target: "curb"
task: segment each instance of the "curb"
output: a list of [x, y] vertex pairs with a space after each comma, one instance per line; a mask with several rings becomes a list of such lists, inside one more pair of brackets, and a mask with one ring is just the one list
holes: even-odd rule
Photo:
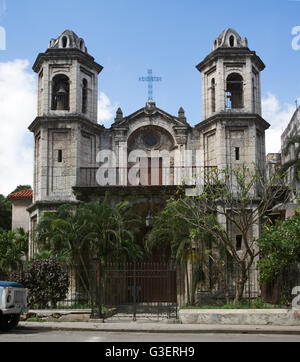
[[165, 333], [172, 334], [176, 333], [205, 334], [255, 334], [300, 335], [300, 327], [274, 326], [248, 326], [226, 325], [162, 325], [146, 323], [144, 324], [135, 323], [123, 324], [116, 323], [108, 324], [97, 322], [98, 323], [86, 322], [70, 322], [66, 323], [62, 322], [20, 322], [17, 328], [21, 329], [26, 328], [39, 328], [51, 330], [70, 331], [85, 331], [131, 333]]

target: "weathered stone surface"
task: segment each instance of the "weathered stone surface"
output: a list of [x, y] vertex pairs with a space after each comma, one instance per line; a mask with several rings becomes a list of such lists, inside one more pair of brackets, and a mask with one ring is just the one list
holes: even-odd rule
[[239, 310], [213, 310], [192, 309], [188, 310], [179, 310], [179, 318], [183, 324], [210, 324], [233, 325], [268, 325], [291, 326], [300, 326], [300, 310], [278, 309], [261, 309], [253, 310], [255, 309]]
[[[33, 68], [38, 75], [38, 116], [29, 127], [35, 138], [34, 183], [34, 204], [29, 208], [31, 220], [30, 231], [34, 230], [44, 211], [53, 211], [62, 203], [75, 203], [79, 200], [84, 202], [102, 200], [107, 190], [110, 192], [109, 197], [113, 200], [131, 200], [140, 217], [145, 218], [151, 208], [155, 215], [163, 208], [172, 188], [185, 182], [189, 186], [192, 182], [191, 172], [210, 167], [238, 167], [244, 164], [256, 164], [263, 169], [265, 165], [265, 130], [270, 126], [261, 116], [260, 72], [266, 67], [258, 56], [248, 48], [248, 42], [232, 29], [226, 29], [214, 42], [213, 52], [204, 59], [197, 68], [202, 74], [202, 88], [203, 120], [195, 127], [190, 126], [182, 106], [175, 116], [159, 108], [154, 101], [147, 101], [145, 106], [127, 116], [118, 108], [114, 124], [108, 130], [98, 124], [98, 75], [102, 69], [87, 52], [84, 41], [71, 31], [67, 30], [56, 39], [51, 39], [49, 49], [38, 56]], [[113, 151], [117, 161], [113, 167], [118, 168], [119, 179], [112, 185], [105, 186], [96, 182], [96, 175], [100, 166], [108, 163], [105, 158], [99, 160], [99, 151]], [[69, 81], [66, 91], [69, 97], [68, 107], [56, 111], [55, 104], [56, 100], [55, 80], [57, 76], [67, 77]], [[127, 170], [136, 162], [142, 164], [147, 163], [151, 157], [158, 161], [155, 172], [149, 171], [149, 167], [145, 166], [146, 175], [141, 172], [133, 177], [137, 184], [131, 182]], [[32, 237], [35, 233], [30, 233], [30, 258], [37, 249]], [[144, 153], [132, 161], [127, 159], [130, 153], [138, 150]], [[160, 152], [168, 151], [171, 166], [164, 166], [165, 159]], [[238, 93], [236, 89], [236, 81], [229, 83], [228, 78], [233, 75], [238, 76]], [[253, 240], [258, 238], [259, 228], [257, 224], [252, 232]], [[185, 163], [188, 151], [192, 153], [191, 163]], [[88, 93], [83, 93], [85, 81], [87, 81]], [[188, 175], [181, 171], [184, 166], [189, 168]], [[237, 231], [232, 229], [232, 239], [236, 238]], [[232, 107], [228, 108], [228, 98], [232, 101]], [[220, 220], [222, 225], [226, 226], [226, 220]], [[146, 183], [141, 182], [142, 178], [147, 179]], [[232, 88], [229, 96], [228, 85]], [[87, 107], [82, 106], [87, 99]]]

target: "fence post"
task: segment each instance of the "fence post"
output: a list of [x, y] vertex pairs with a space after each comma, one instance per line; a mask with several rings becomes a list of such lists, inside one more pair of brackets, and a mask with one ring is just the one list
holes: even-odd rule
[[251, 305], [251, 292], [250, 287], [251, 289], [250, 274], [250, 266], [248, 269], [248, 304], [250, 309]]
[[137, 292], [136, 287], [137, 289], [136, 282], [136, 261], [134, 261], [134, 265], [133, 278], [134, 279], [133, 282], [133, 321], [136, 321], [136, 311], [137, 313], [136, 306], [136, 298]]
[[96, 268], [96, 261], [94, 258], [92, 261], [92, 271], [91, 276], [92, 274], [91, 291], [91, 317], [94, 318], [95, 316], [95, 308], [96, 290], [96, 284], [97, 276], [96, 278], [97, 273]]
[[[102, 290], [101, 292], [102, 286], [102, 271], [103, 273], [102, 262], [100, 258], [99, 259], [99, 273], [98, 296], [98, 301], [99, 299], [98, 306], [98, 315], [100, 320], [103, 317], [102, 312]], [[104, 320], [103, 321], [104, 323]]]

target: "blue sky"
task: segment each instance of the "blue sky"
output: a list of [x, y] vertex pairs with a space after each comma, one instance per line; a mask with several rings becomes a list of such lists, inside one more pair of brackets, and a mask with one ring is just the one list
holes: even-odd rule
[[[0, 66], [13, 63], [29, 83], [30, 103], [34, 97], [35, 76], [31, 68], [38, 53], [47, 50], [50, 38], [55, 38], [66, 29], [71, 29], [86, 41], [89, 53], [104, 67], [99, 79], [99, 92], [104, 92], [108, 112], [104, 124], [109, 125], [115, 108], [121, 106], [125, 116], [144, 106], [147, 99], [147, 85], [138, 81], [140, 76], [146, 75], [147, 69], [152, 68], [154, 75], [162, 76], [162, 82], [154, 85], [154, 99], [159, 107], [172, 114], [176, 115], [180, 106], [184, 107], [189, 124], [193, 125], [202, 121], [201, 98], [201, 75], [195, 67], [211, 50], [213, 41], [225, 28], [232, 27], [243, 37], [247, 37], [250, 49], [256, 51], [267, 66], [262, 75], [262, 94], [265, 116], [273, 128], [267, 139], [267, 151], [276, 153], [280, 148], [278, 133], [287, 124], [295, 106], [295, 100], [300, 98], [300, 51], [294, 51], [291, 44], [294, 36], [290, 33], [295, 26], [300, 26], [300, 2], [285, 0], [219, 0], [211, 1], [189, 0], [53, 0], [49, 1], [27, 0], [0, 0], [0, 26], [4, 27], [6, 32], [6, 51], [0, 51]], [[26, 119], [26, 115], [34, 117], [35, 110], [22, 115], [19, 120], [24, 128], [24, 136], [21, 141], [29, 154], [31, 145], [31, 136], [26, 129], [33, 119]], [[0, 67], [0, 90], [8, 84], [12, 87], [12, 80], [5, 78], [5, 71], [2, 77]], [[0, 193], [5, 193], [10, 187], [0, 177]], [[0, 125], [0, 148], [5, 137]], [[24, 176], [21, 180], [16, 178], [15, 183], [23, 183], [29, 179]], [[18, 58], [26, 63], [15, 63]], [[1, 98], [0, 100], [0, 119], [1, 117]], [[22, 108], [22, 104], [17, 104], [18, 108]]]

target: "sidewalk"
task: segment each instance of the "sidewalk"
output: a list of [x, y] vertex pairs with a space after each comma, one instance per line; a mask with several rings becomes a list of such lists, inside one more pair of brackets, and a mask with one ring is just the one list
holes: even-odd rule
[[[133, 321], [132, 316], [120, 313], [109, 317], [104, 321], [96, 319], [90, 319], [91, 309], [85, 310], [28, 310], [27, 317], [37, 319], [29, 321], [24, 320], [19, 323], [19, 328], [40, 329], [51, 329], [71, 331], [91, 331], [114, 332], [170, 333], [213, 333], [236, 334], [244, 333], [251, 334], [281, 334], [300, 335], [300, 323], [286, 325], [285, 320], [281, 318], [273, 318], [266, 319], [265, 313], [277, 316], [278, 310], [263, 310], [251, 311], [243, 310], [239, 311], [227, 310], [185, 310], [181, 311], [180, 319], [168, 319], [162, 316], [148, 314], [140, 315], [137, 321]], [[300, 316], [299, 312], [279, 310], [279, 315], [287, 316], [291, 313], [296, 313], [297, 321]], [[252, 324], [249, 319], [251, 314], [255, 314], [255, 318], [252, 318]], [[232, 314], [238, 314], [239, 319], [234, 319]], [[198, 323], [192, 320], [196, 317], [198, 318]], [[203, 313], [206, 319], [200, 318]], [[247, 320], [243, 318], [246, 314]]]
[[140, 321], [134, 322], [106, 323], [92, 321], [88, 322], [20, 322], [18, 327], [25, 328], [40, 328], [70, 331], [90, 331], [123, 332], [130, 333], [128, 332], [153, 333], [211, 333], [238, 334], [242, 333], [253, 334], [279, 334], [300, 335], [300, 326], [273, 326], [251, 325], [209, 325], [187, 324], [171, 324], [160, 322], [155, 322], [157, 323]]

